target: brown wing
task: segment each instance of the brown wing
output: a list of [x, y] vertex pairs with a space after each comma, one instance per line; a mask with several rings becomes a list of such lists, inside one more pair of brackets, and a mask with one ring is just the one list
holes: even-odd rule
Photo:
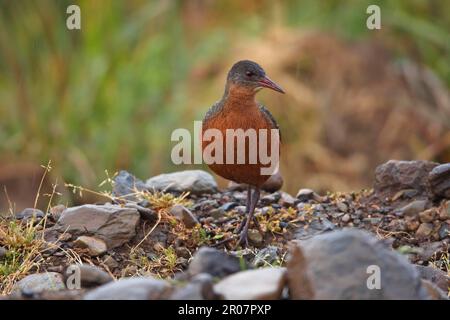
[[223, 104], [222, 100], [218, 100], [213, 106], [212, 105], [205, 115], [203, 120], [203, 124], [204, 122], [209, 120], [219, 113], [222, 109], [223, 108]]
[[259, 104], [259, 108], [260, 110], [263, 114], [272, 124], [274, 128], [278, 129], [280, 138], [280, 142], [282, 141], [281, 136], [281, 131], [278, 124], [273, 116], [267, 108], [266, 108], [261, 104]]

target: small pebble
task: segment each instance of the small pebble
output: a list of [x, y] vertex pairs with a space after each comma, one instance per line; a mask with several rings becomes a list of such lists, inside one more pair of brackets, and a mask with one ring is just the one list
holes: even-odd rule
[[439, 238], [442, 240], [450, 237], [450, 228], [448, 224], [444, 223], [440, 228], [438, 232]]
[[342, 220], [341, 218], [342, 222], [347, 223], [350, 219], [350, 215], [349, 214], [345, 214], [342, 218]]
[[258, 230], [250, 229], [249, 228], [248, 234], [248, 238], [253, 244], [258, 245], [262, 244], [263, 242], [263, 238], [259, 231]]
[[348, 208], [348, 205], [346, 203], [342, 202], [338, 202], [337, 204], [337, 208], [342, 212], [347, 212]]
[[224, 211], [229, 211], [238, 206], [240, 204], [236, 202], [228, 202], [224, 204], [218, 209], [220, 209]]
[[420, 238], [418, 239], [428, 237], [431, 233], [433, 229], [433, 225], [429, 223], [421, 223], [419, 227], [416, 232], [416, 237]]

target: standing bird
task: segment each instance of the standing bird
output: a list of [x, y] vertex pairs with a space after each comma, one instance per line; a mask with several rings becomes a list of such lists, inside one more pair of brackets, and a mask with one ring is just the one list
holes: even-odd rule
[[[248, 184], [246, 212], [248, 215], [237, 229], [241, 233], [238, 244], [248, 245], [248, 229], [252, 220], [261, 232], [261, 228], [253, 214], [260, 196], [260, 188], [270, 176], [261, 174], [261, 168], [268, 166], [262, 163], [258, 157], [256, 162], [249, 162], [249, 153], [255, 150], [259, 156], [260, 143], [259, 130], [267, 130], [267, 135], [266, 150], [271, 150], [271, 129], [278, 129], [278, 125], [269, 111], [255, 100], [256, 93], [263, 88], [269, 88], [284, 94], [283, 89], [267, 77], [265, 71], [257, 63], [247, 60], [236, 62], [229, 71], [223, 97], [211, 107], [204, 117], [202, 125], [203, 132], [209, 129], [216, 129], [221, 132], [224, 162], [208, 164], [211, 170], [220, 176], [238, 183]], [[245, 145], [245, 163], [238, 164], [236, 160], [238, 143], [234, 145], [233, 163], [224, 160], [227, 156], [226, 140], [227, 129], [241, 129], [245, 130], [254, 129], [257, 133], [258, 144], [250, 145], [250, 140]], [[202, 151], [213, 141], [206, 141], [202, 138]]]

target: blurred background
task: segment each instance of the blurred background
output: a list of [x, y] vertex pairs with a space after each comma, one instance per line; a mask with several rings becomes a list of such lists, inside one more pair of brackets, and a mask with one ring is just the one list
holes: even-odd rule
[[[0, 208], [9, 207], [5, 190], [18, 209], [33, 204], [43, 170], [40, 166], [52, 160], [52, 170], [44, 182], [44, 190], [50, 190], [55, 182], [59, 191], [67, 196], [64, 201], [73, 201], [64, 188], [64, 182], [95, 189], [105, 178], [105, 169], [111, 174], [124, 168], [142, 179], [164, 172], [202, 167], [173, 165], [170, 158], [171, 147], [170, 134], [177, 127], [193, 129], [193, 120], [201, 120], [208, 109], [222, 94], [227, 70], [239, 59], [253, 59], [263, 66], [270, 77], [286, 89], [286, 96], [263, 91], [257, 96], [272, 112], [280, 124], [284, 140], [281, 171], [284, 177], [286, 191], [294, 193], [302, 186], [318, 190], [349, 191], [371, 186], [374, 167], [389, 159], [425, 159], [443, 162], [450, 162], [450, 106], [449, 99], [450, 71], [450, 3], [445, 0], [366, 1], [362, 0], [244, 1], [162, 1], [130, 0], [126, 1], [0, 0], [0, 200]], [[372, 3], [381, 7], [382, 30], [367, 30], [367, 8]], [[72, 3], [81, 7], [81, 30], [68, 30], [66, 9]]]

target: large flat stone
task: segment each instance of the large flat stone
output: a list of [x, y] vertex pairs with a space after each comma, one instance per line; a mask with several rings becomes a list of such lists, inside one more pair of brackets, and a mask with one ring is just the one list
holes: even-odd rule
[[214, 286], [214, 291], [224, 296], [225, 299], [230, 300], [273, 300], [280, 299], [286, 283], [285, 268], [263, 268], [261, 269], [249, 270], [236, 273], [225, 278]]
[[[425, 299], [429, 298], [421, 283], [421, 279], [415, 268], [401, 255], [386, 247], [370, 234], [360, 230], [347, 229], [340, 231], [328, 232], [300, 242], [296, 241], [291, 241], [290, 255], [287, 265], [287, 274], [291, 298], [296, 299], [337, 299], [341, 300], [354, 299]], [[380, 282], [380, 288], [373, 287], [378, 275]]]
[[189, 192], [193, 194], [212, 193], [217, 192], [217, 184], [212, 175], [205, 171], [201, 170], [186, 170], [177, 172], [162, 174], [151, 178], [146, 181], [146, 188], [150, 190], [173, 192], [181, 193], [184, 192]]
[[151, 300], [166, 299], [170, 293], [170, 285], [166, 282], [162, 280], [158, 280], [150, 277], [144, 278], [129, 278], [121, 279], [115, 282], [111, 282], [91, 291], [84, 296], [84, 300]]
[[79, 235], [87, 235], [97, 237], [105, 241], [109, 249], [119, 246], [127, 242], [136, 235], [136, 227], [140, 219], [140, 215], [136, 209], [130, 208], [125, 208], [115, 205], [94, 205], [89, 204], [76, 207], [68, 208], [62, 213], [55, 227], [61, 232], [67, 231], [72, 234]]

